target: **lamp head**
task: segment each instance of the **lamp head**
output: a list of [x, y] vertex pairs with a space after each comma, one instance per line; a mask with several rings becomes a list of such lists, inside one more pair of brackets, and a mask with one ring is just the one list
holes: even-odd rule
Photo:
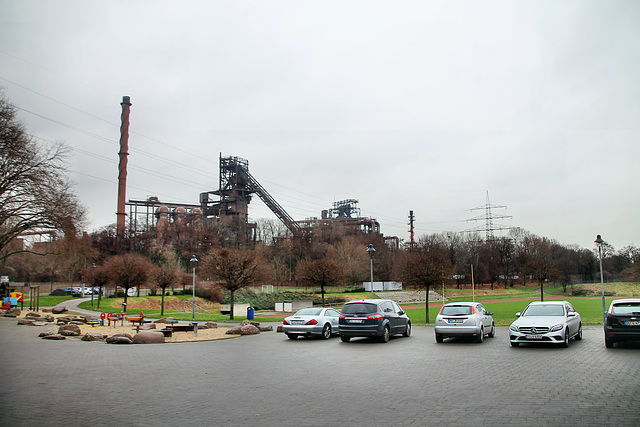
[[372, 253], [376, 251], [372, 244], [369, 244], [367, 250], [367, 252]]
[[600, 245], [606, 242], [601, 238], [601, 235], [597, 235], [597, 237], [595, 241], [593, 242], [596, 243], [598, 245]]
[[190, 260], [190, 262], [195, 263], [199, 262], [198, 261], [197, 257], [194, 254]]

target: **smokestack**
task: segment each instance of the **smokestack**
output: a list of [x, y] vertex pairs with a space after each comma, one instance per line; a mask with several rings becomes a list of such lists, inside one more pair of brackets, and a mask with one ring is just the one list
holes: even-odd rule
[[128, 155], [129, 122], [130, 110], [130, 96], [123, 96], [123, 100], [121, 104], [122, 108], [120, 133], [121, 133], [120, 141], [119, 164], [118, 187], [117, 222], [117, 237], [124, 237], [125, 225], [125, 219], [126, 215], [125, 210], [126, 186]]

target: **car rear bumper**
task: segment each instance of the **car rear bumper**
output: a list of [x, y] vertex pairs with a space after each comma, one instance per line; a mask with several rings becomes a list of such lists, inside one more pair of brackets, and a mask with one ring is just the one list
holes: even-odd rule
[[640, 341], [640, 331], [635, 330], [631, 331], [617, 328], [605, 327], [605, 338], [609, 340], [614, 342], [631, 341]]
[[361, 337], [382, 336], [384, 328], [376, 325], [356, 325], [358, 326], [350, 325], [344, 325], [340, 324], [339, 327], [339, 333], [341, 336], [356, 337]]
[[434, 326], [435, 334], [445, 337], [454, 337], [477, 336], [480, 332], [480, 327], [476, 326]]
[[323, 329], [323, 325], [320, 324], [316, 325], [283, 325], [283, 332], [288, 333], [302, 335], [320, 335]]

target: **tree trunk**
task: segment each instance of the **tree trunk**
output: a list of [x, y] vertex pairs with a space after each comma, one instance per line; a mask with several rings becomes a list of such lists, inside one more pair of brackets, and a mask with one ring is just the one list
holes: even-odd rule
[[230, 290], [230, 320], [233, 320], [234, 318], [234, 292], [236, 292], [232, 290], [231, 292]]
[[101, 307], [100, 306], [101, 299], [102, 293], [102, 286], [99, 286], [99, 294], [97, 304], [97, 308]]
[[429, 324], [429, 292], [430, 286], [427, 286], [426, 290], [426, 294], [425, 311], [425, 318], [426, 324]]
[[130, 288], [124, 287], [124, 301], [123, 312], [126, 313], [127, 302], [128, 290]]
[[321, 285], [321, 293], [322, 303], [322, 307], [325, 307], [325, 290], [324, 285]]
[[161, 287], [161, 293], [162, 291], [161, 300], [161, 316], [164, 316], [164, 303], [165, 291], [165, 287]]
[[543, 301], [544, 301], [543, 288], [543, 281], [541, 280], [539, 280], [540, 290], [541, 295], [540, 296], [540, 300]]

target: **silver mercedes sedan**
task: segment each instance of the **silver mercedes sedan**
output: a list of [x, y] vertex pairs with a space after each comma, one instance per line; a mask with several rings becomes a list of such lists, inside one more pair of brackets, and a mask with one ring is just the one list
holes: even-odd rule
[[310, 307], [301, 309], [292, 316], [286, 317], [283, 321], [283, 330], [289, 339], [295, 340], [300, 336], [319, 336], [324, 339], [328, 339], [333, 335], [338, 335], [339, 312], [333, 308], [323, 307]]
[[515, 347], [523, 343], [539, 343], [558, 344], [568, 348], [570, 338], [582, 340], [582, 330], [581, 317], [568, 301], [551, 301], [545, 302], [539, 301], [530, 303], [523, 312], [516, 313], [517, 319], [510, 325], [510, 344]]
[[495, 333], [495, 325], [492, 317], [493, 313], [487, 311], [481, 303], [475, 302], [456, 302], [444, 305], [437, 316], [435, 323], [435, 337], [437, 343], [442, 343], [444, 338], [455, 337], [471, 337], [475, 338], [476, 342], [482, 343], [485, 336], [494, 337]]

